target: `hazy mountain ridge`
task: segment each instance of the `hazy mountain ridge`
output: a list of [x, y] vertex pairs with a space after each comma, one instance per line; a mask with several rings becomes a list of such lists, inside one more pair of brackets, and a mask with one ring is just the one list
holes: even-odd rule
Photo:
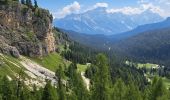
[[147, 32], [148, 31], [161, 29], [165, 28], [169, 28], [170, 26], [170, 18], [169, 17], [165, 20], [160, 22], [148, 24], [143, 25], [139, 26], [136, 28], [130, 31], [118, 34], [114, 35], [113, 34], [111, 38], [117, 38], [121, 39], [122, 38], [126, 38], [139, 34], [143, 32]]
[[140, 25], [142, 25], [150, 23], [155, 23], [163, 20], [163, 18], [159, 15], [149, 10], [147, 10], [140, 14], [132, 15], [127, 15], [120, 12], [114, 13], [110, 13], [106, 12], [106, 8], [95, 8], [97, 9], [90, 10], [84, 13], [78, 14], [73, 14], [69, 15], [64, 18], [60, 19], [55, 19], [53, 24], [58, 27], [61, 28], [68, 30], [72, 30], [76, 32], [90, 34], [101, 34], [110, 35], [125, 32], [133, 29]]
[[[62, 29], [60, 29], [61, 31], [65, 33], [73, 40], [85, 45], [96, 48], [97, 46], [98, 49], [102, 47], [105, 47], [104, 42], [105, 44], [105, 42], [110, 40], [110, 38], [106, 36], [101, 34], [91, 35], [80, 33], [73, 31]], [[101, 45], [98, 45], [99, 44]]]
[[168, 60], [170, 55], [169, 53], [170, 41], [169, 37], [170, 27], [170, 18], [167, 18], [167, 19], [161, 22], [150, 24], [142, 25], [131, 31], [115, 35], [110, 36], [100, 35], [91, 35], [83, 34], [71, 31], [65, 31], [72, 39], [86, 45], [96, 48], [100, 49], [113, 51], [116, 53], [118, 53], [124, 56], [127, 56], [138, 61], [142, 61], [147, 62], [158, 63], [163, 64], [168, 66]]
[[70, 37], [71, 38], [75, 40], [76, 41], [89, 46], [94, 47], [105, 49], [113, 48], [113, 44], [114, 44], [122, 40], [132, 37], [136, 35], [139, 35], [145, 32], [149, 32], [150, 31], [163, 29], [168, 28], [170, 28], [170, 18], [167, 18], [167, 19], [161, 22], [149, 24], [139, 26], [133, 30], [126, 32], [114, 35], [109, 36], [100, 34], [100, 35], [98, 34], [94, 35], [90, 35], [76, 32], [68, 30], [60, 29], [69, 35]]

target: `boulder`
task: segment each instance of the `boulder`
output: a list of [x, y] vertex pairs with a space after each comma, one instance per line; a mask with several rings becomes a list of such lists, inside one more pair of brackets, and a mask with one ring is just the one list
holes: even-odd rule
[[11, 55], [14, 57], [19, 58], [20, 56], [20, 54], [16, 47], [9, 46], [11, 47], [9, 47], [10, 51], [9, 49]]
[[9, 43], [7, 39], [6, 39], [2, 36], [0, 34], [0, 53], [3, 53], [7, 55], [12, 55], [14, 57], [18, 58], [20, 56], [19, 52], [16, 47], [11, 46], [7, 43]]

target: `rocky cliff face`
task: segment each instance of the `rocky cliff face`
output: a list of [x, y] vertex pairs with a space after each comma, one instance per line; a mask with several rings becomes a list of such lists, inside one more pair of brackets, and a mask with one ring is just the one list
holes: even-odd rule
[[34, 57], [46, 55], [51, 52], [55, 51], [55, 39], [53, 35], [52, 28], [52, 17], [49, 12], [49, 11], [42, 9], [39, 8], [33, 9], [30, 8], [25, 5], [23, 5], [15, 2], [7, 5], [1, 5], [0, 3], [0, 52], [7, 54], [10, 54], [17, 57], [19, 53], [23, 55]]

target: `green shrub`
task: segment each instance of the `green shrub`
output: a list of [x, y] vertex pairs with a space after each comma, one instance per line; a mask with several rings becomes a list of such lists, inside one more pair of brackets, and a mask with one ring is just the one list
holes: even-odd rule
[[34, 36], [34, 33], [32, 32], [27, 32], [27, 37], [28, 35], [29, 40], [33, 40]]

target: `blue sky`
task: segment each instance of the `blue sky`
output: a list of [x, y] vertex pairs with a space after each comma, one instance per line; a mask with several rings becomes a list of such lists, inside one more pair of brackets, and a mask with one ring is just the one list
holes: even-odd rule
[[49, 8], [51, 10], [55, 10], [60, 9], [66, 6], [67, 5], [68, 5], [74, 2], [75, 1], [79, 2], [80, 4], [86, 6], [90, 6], [91, 4], [91, 6], [95, 4], [96, 3], [100, 2], [104, 2], [110, 4], [110, 6], [119, 7], [128, 6], [126, 5], [134, 6], [136, 5], [138, 1], [136, 0], [49, 0], [51, 1], [47, 0], [37, 0], [40, 6], [43, 7]]
[[117, 12], [122, 12], [126, 14], [136, 14], [140, 13], [145, 10], [149, 9], [154, 12], [159, 14], [164, 17], [170, 16], [170, 0], [37, 0], [40, 7], [44, 8], [49, 9], [51, 13], [52, 13], [55, 18], [62, 18], [70, 14], [75, 13], [80, 13], [89, 10], [99, 7], [106, 7], [108, 12], [112, 13]]

